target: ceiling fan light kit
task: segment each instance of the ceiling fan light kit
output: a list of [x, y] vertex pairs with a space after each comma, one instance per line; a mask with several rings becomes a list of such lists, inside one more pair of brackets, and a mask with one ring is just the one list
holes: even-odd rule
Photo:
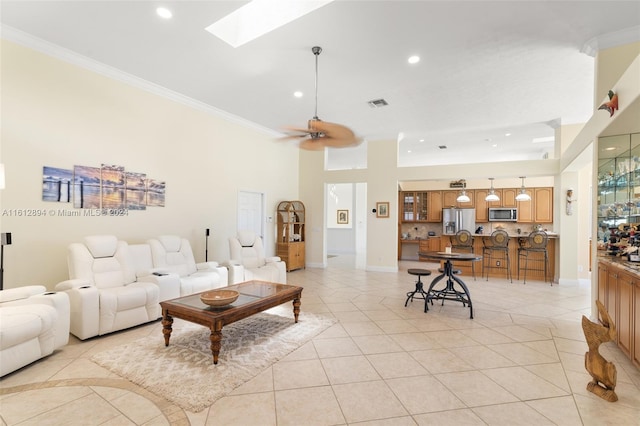
[[321, 150], [326, 147], [337, 148], [342, 148], [356, 146], [362, 142], [361, 138], [356, 137], [353, 131], [345, 126], [320, 120], [317, 113], [318, 103], [318, 57], [322, 51], [321, 46], [314, 46], [311, 50], [315, 57], [315, 107], [313, 119], [308, 120], [306, 129], [291, 127], [286, 129], [300, 134], [289, 136], [282, 138], [286, 140], [293, 139], [304, 138], [300, 143], [300, 148], [308, 150]]

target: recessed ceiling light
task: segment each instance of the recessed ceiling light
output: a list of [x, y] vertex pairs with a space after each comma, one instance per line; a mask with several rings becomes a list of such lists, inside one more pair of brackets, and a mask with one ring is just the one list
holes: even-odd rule
[[611, 151], [616, 149], [616, 147], [607, 147], [609, 148], [605, 148], [604, 151]]
[[423, 142], [426, 140], [422, 139], [419, 139], [419, 142]]
[[497, 144], [492, 144], [491, 146], [494, 148], [495, 148], [499, 145]]
[[169, 19], [172, 18], [172, 13], [169, 9], [162, 7], [160, 7], [156, 9], [156, 13], [161, 17], [165, 19]]
[[420, 61], [420, 57], [416, 55], [415, 55], [408, 57], [408, 63], [411, 64], [415, 64], [419, 62]]
[[294, 94], [295, 97], [299, 98], [303, 97], [303, 92], [299, 91], [295, 91]]
[[505, 136], [507, 137], [511, 136], [511, 133], [506, 133]]

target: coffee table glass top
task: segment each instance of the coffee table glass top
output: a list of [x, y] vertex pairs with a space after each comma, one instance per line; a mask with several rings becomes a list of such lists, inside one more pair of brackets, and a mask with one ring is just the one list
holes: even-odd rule
[[170, 300], [170, 302], [179, 305], [184, 305], [193, 308], [211, 311], [222, 311], [237, 307], [283, 292], [298, 288], [299, 287], [284, 284], [252, 281], [224, 287], [221, 289], [231, 290], [235, 290], [240, 293], [239, 297], [232, 303], [228, 305], [216, 307], [207, 305], [201, 301], [200, 296], [203, 293], [198, 293]]

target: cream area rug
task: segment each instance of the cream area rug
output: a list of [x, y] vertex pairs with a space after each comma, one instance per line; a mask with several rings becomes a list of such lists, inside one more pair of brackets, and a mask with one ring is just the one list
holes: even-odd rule
[[224, 327], [222, 331], [222, 344], [218, 364], [214, 366], [210, 345], [210, 329], [175, 318], [169, 346], [165, 348], [163, 336], [159, 331], [157, 336], [151, 336], [101, 352], [93, 356], [91, 360], [124, 378], [166, 399], [191, 412], [199, 412], [237, 387], [256, 376], [274, 363], [301, 346], [332, 325], [337, 320], [301, 311], [298, 324], [292, 318], [265, 313], [260, 313]]

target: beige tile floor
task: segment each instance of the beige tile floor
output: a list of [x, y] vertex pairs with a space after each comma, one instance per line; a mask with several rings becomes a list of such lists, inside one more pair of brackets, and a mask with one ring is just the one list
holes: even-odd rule
[[586, 348], [580, 322], [582, 314], [590, 315], [590, 286], [562, 286], [532, 281], [526, 283], [466, 278], [474, 304], [474, 320], [469, 319], [469, 310], [457, 302], [446, 302], [424, 314], [421, 300], [404, 307], [405, 294], [414, 288], [414, 279], [405, 272], [410, 267], [432, 267], [436, 265], [401, 262], [399, 273], [367, 272], [353, 268], [354, 261], [346, 256], [336, 256], [326, 269], [308, 269], [289, 273], [289, 283], [304, 286], [302, 310], [334, 316], [340, 322], [199, 414], [187, 412], [89, 361], [95, 352], [152, 334], [161, 335], [159, 322], [82, 342], [72, 338], [70, 344], [46, 358], [9, 375], [0, 381], [0, 411], [3, 425], [341, 425], [640, 425], [640, 371], [611, 343], [602, 348], [603, 355], [617, 365], [619, 402], [609, 404], [585, 390], [590, 378], [582, 365]]

